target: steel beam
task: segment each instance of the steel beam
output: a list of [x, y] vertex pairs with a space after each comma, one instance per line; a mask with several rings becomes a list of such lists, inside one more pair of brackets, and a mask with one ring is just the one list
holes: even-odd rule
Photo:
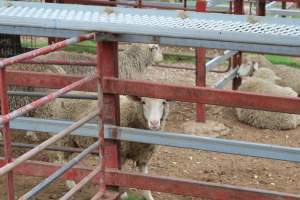
[[206, 63], [206, 71], [210, 71], [212, 70], [220, 64], [225, 61], [229, 59], [233, 56], [238, 53], [238, 51], [234, 51], [226, 50], [225, 52], [224, 50], [224, 55], [218, 56], [212, 59]]
[[[175, 147], [196, 149], [198, 150], [213, 151], [221, 153], [225, 153], [257, 157], [272, 159], [292, 161], [295, 162], [300, 162], [300, 148], [285, 147], [276, 145], [264, 144], [241, 141], [207, 137], [196, 136], [176, 133], [163, 132], [129, 128], [106, 125], [104, 126], [105, 139], [112, 139], [123, 140], [146, 143], [150, 143]], [[51, 120], [31, 118], [17, 118], [11, 122], [11, 128], [16, 129], [50, 133], [55, 134], [59, 132], [72, 124], [74, 122], [59, 120]], [[88, 123], [73, 131], [74, 135], [78, 135], [98, 138], [98, 128], [97, 124], [92, 124]]]

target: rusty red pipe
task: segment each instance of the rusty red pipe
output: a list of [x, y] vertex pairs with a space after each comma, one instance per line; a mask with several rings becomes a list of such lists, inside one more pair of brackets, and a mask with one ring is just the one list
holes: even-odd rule
[[[5, 68], [1, 68], [3, 69], [0, 69], [0, 89], [1, 109], [1, 115], [5, 115], [10, 112], [9, 111], [9, 107], [7, 91], [6, 74], [6, 72]], [[11, 137], [11, 133], [9, 127], [9, 122], [7, 122], [3, 124], [2, 132], [4, 141], [4, 151], [5, 159], [6, 163], [11, 163], [12, 161], [12, 156]], [[7, 199], [9, 200], [13, 200], [14, 198], [14, 193], [13, 176], [13, 172], [9, 172], [7, 175], [6, 179], [7, 193]]]
[[25, 53], [9, 58], [7, 58], [3, 60], [0, 61], [0, 68], [13, 64], [18, 63], [22, 61], [34, 58], [41, 55], [47, 54], [49, 53], [57, 50], [63, 48], [72, 44], [78, 43], [87, 40], [94, 39], [95, 35], [94, 33], [90, 33], [92, 34], [88, 34], [70, 38], [60, 42], [38, 49]]

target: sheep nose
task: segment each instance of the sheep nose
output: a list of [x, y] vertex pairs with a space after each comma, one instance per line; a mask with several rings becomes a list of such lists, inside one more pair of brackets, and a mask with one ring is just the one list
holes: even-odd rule
[[155, 120], [154, 120], [150, 121], [150, 122], [153, 127], [157, 127], [159, 123], [159, 121]]

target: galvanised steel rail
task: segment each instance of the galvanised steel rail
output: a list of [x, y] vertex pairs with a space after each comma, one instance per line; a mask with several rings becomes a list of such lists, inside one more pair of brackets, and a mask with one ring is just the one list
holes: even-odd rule
[[236, 76], [237, 78], [237, 72], [239, 68], [235, 68], [230, 71], [221, 79], [214, 84], [213, 87], [214, 88], [220, 89], [225, 87], [225, 86], [228, 82], [233, 80]]
[[[297, 55], [300, 50], [300, 20], [286, 19], [275, 19], [271, 17], [241, 16], [236, 16], [220, 14], [158, 10], [111, 7], [92, 6], [57, 4], [51, 4], [20, 2], [11, 2], [8, 7], [3, 0], [0, 1], [0, 24], [1, 26], [0, 33], [6, 33], [4, 25], [10, 27], [35, 28], [42, 28], [54, 30], [86, 31], [105, 32], [122, 36], [131, 35], [135, 35], [135, 40], [142, 40], [137, 36], [156, 36], [156, 42], [189, 46], [193, 42], [188, 40], [196, 40], [192, 46], [212, 48], [218, 48], [234, 50], [246, 50], [249, 46], [250, 51], [263, 52], [278, 53], [293, 55]], [[202, 44], [203, 41], [206, 41], [210, 43]], [[285, 51], [287, 47], [289, 47], [289, 51]], [[179, 41], [185, 39], [188, 41]]]
[[214, 69], [213, 68], [217, 67], [221, 63], [225, 61], [233, 56], [238, 53], [238, 51], [234, 51], [226, 50], [225, 52], [224, 50], [224, 55], [221, 55], [214, 58], [207, 62], [205, 66], [206, 67], [206, 71], [210, 71]]
[[[119, 127], [109, 125], [104, 126], [105, 139], [111, 139], [124, 140], [138, 142], [155, 144], [176, 147], [218, 152], [221, 153], [233, 154], [256, 157], [271, 159], [291, 161], [300, 163], [300, 148], [286, 147], [277, 145], [263, 144], [250, 142], [208, 137], [188, 135], [177, 133], [153, 131], [147, 130]], [[42, 132], [48, 132], [51, 134], [55, 134], [64, 129], [73, 123], [72, 121], [40, 119], [35, 118], [22, 117], [12, 120], [10, 125], [12, 129], [24, 130]], [[73, 131], [74, 135], [77, 135], [91, 137], [98, 137], [98, 128], [97, 124], [88, 123]]]

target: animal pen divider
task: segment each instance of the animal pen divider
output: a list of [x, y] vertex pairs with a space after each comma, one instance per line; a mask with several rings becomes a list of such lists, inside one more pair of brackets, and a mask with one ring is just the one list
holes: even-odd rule
[[[154, 137], [158, 136], [166, 138], [161, 140], [163, 145], [185, 147], [229, 153], [295, 161], [300, 162], [299, 156], [290, 156], [294, 153], [299, 153], [299, 149], [287, 148], [288, 153], [281, 155], [285, 148], [281, 147], [260, 146], [265, 151], [257, 152], [253, 151], [259, 144], [232, 142], [220, 139], [212, 139], [195, 136], [190, 138], [179, 134], [129, 129], [119, 128], [119, 102], [118, 95], [123, 94], [161, 98], [198, 103], [204, 103], [227, 106], [234, 106], [292, 113], [300, 113], [300, 103], [298, 98], [277, 97], [232, 91], [227, 91], [202, 87], [187, 87], [154, 83], [142, 81], [121, 80], [117, 78], [118, 74], [118, 63], [117, 56], [118, 42], [97, 41], [97, 74], [86, 77], [26, 72], [6, 71], [5, 66], [55, 50], [69, 44], [65, 41], [79, 42], [78, 38], [73, 38], [51, 46], [1, 61], [1, 90], [2, 116], [0, 121], [3, 125], [5, 149], [5, 159], [1, 161], [0, 175], [7, 174], [7, 189], [8, 199], [14, 199], [14, 195], [12, 178], [13, 174], [47, 177], [47, 178], [19, 199], [30, 199], [57, 178], [78, 180], [78, 184], [60, 199], [68, 199], [77, 191], [90, 181], [100, 185], [99, 190], [92, 199], [118, 199], [118, 193], [107, 191], [106, 186], [129, 187], [134, 187], [142, 189], [149, 189], [155, 191], [217, 199], [243, 199], [247, 200], [258, 199], [300, 199], [299, 195], [225, 185], [172, 178], [129, 173], [120, 171], [118, 148], [119, 139], [130, 139], [135, 142], [134, 133], [147, 138], [142, 142], [158, 144], [159, 139]], [[9, 121], [36, 107], [52, 100], [72, 90], [95, 91], [98, 84], [99, 110], [91, 113], [87, 116], [64, 129], [57, 134], [16, 159], [12, 158], [11, 151], [11, 133], [9, 127]], [[58, 140], [99, 114], [99, 141], [85, 150], [65, 165], [61, 165], [27, 160]], [[8, 84], [39, 87], [58, 88], [63, 88], [13, 112], [8, 113], [6, 86]], [[99, 146], [100, 163], [95, 169], [74, 166], [82, 158]], [[107, 124], [117, 125], [104, 128], [103, 118]], [[88, 34], [84, 39], [92, 39], [94, 34]], [[250, 151], [241, 150], [241, 144]], [[197, 141], [196, 146], [192, 146], [193, 141]], [[104, 145], [104, 132], [107, 139]], [[274, 149], [279, 151], [274, 154]], [[126, 131], [130, 133], [126, 137]], [[150, 134], [150, 138], [145, 137]], [[211, 143], [211, 147], [206, 146]]]

